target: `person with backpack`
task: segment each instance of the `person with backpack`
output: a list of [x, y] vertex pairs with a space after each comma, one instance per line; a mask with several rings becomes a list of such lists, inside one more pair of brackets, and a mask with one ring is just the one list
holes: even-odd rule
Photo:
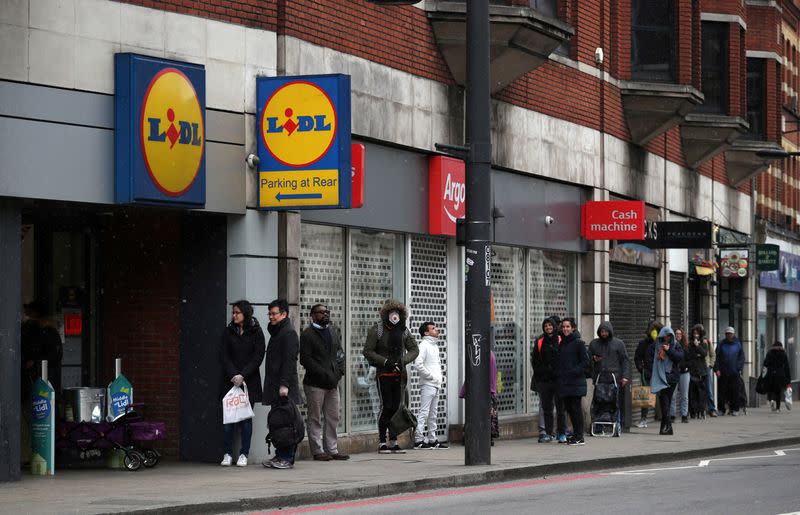
[[554, 367], [562, 338], [557, 332], [558, 323], [552, 317], [548, 317], [542, 323], [543, 332], [533, 343], [530, 353], [530, 360], [533, 373], [530, 387], [532, 391], [538, 392], [540, 400], [540, 412], [544, 420], [542, 429], [540, 427], [539, 443], [550, 443], [553, 439], [553, 412], [554, 406], [556, 411], [556, 424], [557, 434], [556, 438], [559, 443], [566, 443], [566, 416], [563, 404], [557, 393], [557, 386]]
[[[297, 366], [299, 350], [299, 340], [298, 335], [288, 316], [288, 302], [284, 299], [277, 299], [269, 303], [269, 322], [268, 331], [271, 337], [266, 352], [263, 404], [271, 406], [271, 410], [281, 405], [293, 404], [296, 411], [296, 405], [302, 402], [300, 394], [297, 372]], [[293, 468], [297, 445], [278, 444], [276, 443], [275, 457], [261, 463], [266, 467], [281, 469], [288, 469]]]
[[588, 366], [588, 356], [584, 342], [576, 336], [574, 318], [565, 318], [562, 322], [563, 339], [556, 357], [555, 368], [554, 366], [558, 394], [561, 398], [572, 423], [573, 433], [567, 440], [567, 445], [584, 445], [584, 428], [582, 404], [581, 400], [587, 393], [586, 370]]

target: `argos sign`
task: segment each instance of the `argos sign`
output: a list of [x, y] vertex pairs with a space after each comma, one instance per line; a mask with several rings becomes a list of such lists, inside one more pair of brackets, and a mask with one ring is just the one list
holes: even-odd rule
[[465, 163], [461, 160], [444, 156], [434, 156], [429, 159], [429, 210], [428, 225], [430, 234], [456, 236], [456, 220], [465, 216], [466, 189], [465, 174]]
[[202, 207], [205, 203], [205, 72], [202, 66], [127, 53], [115, 55], [115, 113], [116, 117], [115, 146], [116, 157], [115, 194], [117, 202], [171, 205], [177, 204], [189, 207]]
[[257, 79], [258, 122], [259, 129], [258, 146], [260, 162], [259, 169], [259, 207], [264, 209], [351, 208], [351, 172], [350, 77], [345, 75], [318, 75], [298, 77], [261, 77]]

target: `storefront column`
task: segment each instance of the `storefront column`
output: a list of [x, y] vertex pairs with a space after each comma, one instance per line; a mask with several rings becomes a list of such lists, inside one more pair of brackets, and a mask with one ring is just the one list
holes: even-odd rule
[[[743, 371], [744, 378], [754, 377], [758, 375], [756, 371], [758, 370], [759, 364], [755, 363], [756, 357], [756, 331], [757, 309], [757, 274], [752, 274], [747, 280], [743, 294], [743, 306], [742, 311], [743, 315], [742, 326], [743, 333], [740, 337], [745, 353], [745, 365]], [[753, 397], [755, 392], [752, 390], [750, 397]]]
[[301, 217], [299, 212], [280, 212], [278, 218], [278, 297], [286, 299], [290, 308], [290, 316], [296, 328], [300, 327], [301, 318], [309, 314], [299, 312], [300, 300], [300, 264], [299, 260], [301, 251]]
[[661, 321], [667, 325], [669, 325], [675, 329], [675, 322], [670, 319], [670, 267], [667, 250], [658, 249], [658, 259], [661, 263], [661, 267], [656, 274], [656, 319]]
[[[589, 251], [580, 257], [580, 272], [581, 276], [580, 291], [580, 315], [577, 320], [579, 329], [588, 343], [601, 321], [608, 319], [610, 306], [610, 275], [609, 240], [595, 240], [590, 243]], [[609, 195], [607, 190], [594, 189], [591, 201], [609, 201]]]
[[0, 481], [20, 480], [20, 393], [21, 347], [20, 342], [21, 300], [21, 216], [18, 203], [12, 200], [0, 199], [0, 270], [5, 271], [0, 276], [0, 290], [5, 301], [0, 304]]

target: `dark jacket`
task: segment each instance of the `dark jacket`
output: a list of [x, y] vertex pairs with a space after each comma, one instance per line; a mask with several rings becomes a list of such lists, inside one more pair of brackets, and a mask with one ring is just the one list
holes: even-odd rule
[[688, 370], [691, 378], [696, 378], [698, 379], [707, 375], [708, 371], [706, 364], [706, 358], [708, 351], [707, 342], [703, 339], [698, 339], [696, 346], [694, 341], [690, 341], [684, 355], [683, 363]]
[[786, 387], [791, 382], [791, 373], [788, 358], [785, 351], [782, 347], [773, 346], [765, 358], [763, 363], [763, 367], [767, 368], [767, 383], [771, 391], [779, 391]]
[[[530, 358], [533, 374], [531, 378], [531, 390], [537, 391], [536, 384], [550, 384], [555, 382], [555, 377], [554, 368], [560, 342], [563, 338], [554, 331], [550, 336], [543, 332], [532, 344], [530, 354]], [[550, 317], [541, 323], [544, 331], [544, 324], [549, 321], [556, 327], [555, 323]]]
[[[387, 364], [396, 361], [404, 367], [415, 360], [419, 353], [419, 349], [415, 339], [405, 325], [407, 318], [407, 310], [402, 303], [388, 300], [380, 310], [381, 321], [369, 329], [363, 351], [363, 355], [372, 366], [376, 367], [378, 375], [392, 372], [392, 368]], [[397, 348], [392, 348], [390, 341], [392, 331], [402, 331], [401, 338], [401, 345]], [[395, 309], [400, 313], [401, 322], [394, 327], [388, 320], [388, 314]]]
[[251, 405], [262, 400], [262, 386], [260, 372], [260, 367], [265, 355], [265, 337], [257, 319], [252, 317], [245, 322], [242, 334], [238, 334], [236, 326], [231, 322], [223, 331], [220, 358], [223, 365], [224, 376], [222, 393], [223, 397], [232, 387], [231, 378], [236, 375], [242, 375], [246, 384]]
[[655, 340], [649, 337], [640, 340], [635, 351], [634, 358], [634, 363], [638, 371], [646, 376], [648, 381], [652, 374], [652, 359], [654, 351]]
[[340, 342], [340, 338], [337, 331], [331, 330], [330, 326], [320, 329], [312, 325], [303, 330], [300, 336], [300, 363], [305, 369], [303, 384], [328, 390], [336, 388], [345, 371], [345, 356]]
[[585, 396], [587, 392], [587, 386], [585, 374], [585, 370], [588, 364], [588, 356], [584, 342], [573, 334], [563, 337], [556, 359], [555, 369], [558, 393], [559, 396], [566, 397]]
[[[593, 372], [592, 377], [596, 378], [598, 373], [605, 371], [613, 373], [615, 375], [618, 382], [623, 378], [629, 378], [629, 360], [626, 348], [623, 341], [613, 336], [613, 327], [609, 321], [604, 321], [599, 324], [597, 332], [598, 338], [592, 340], [589, 346], [589, 352], [590, 356], [593, 361]], [[600, 337], [600, 330], [604, 329], [609, 332], [609, 336], [606, 340]], [[594, 361], [594, 356], [598, 356], [602, 359], [598, 361]]]
[[289, 390], [289, 396], [297, 405], [302, 403], [299, 387], [297, 369], [297, 365], [299, 349], [299, 341], [297, 333], [288, 317], [276, 325], [268, 324], [268, 330], [271, 336], [266, 352], [264, 390], [263, 403], [270, 406], [279, 400], [279, 386], [286, 386]]
[[745, 357], [741, 343], [737, 337], [732, 342], [728, 342], [724, 337], [717, 345], [717, 354], [714, 369], [715, 372], [719, 371], [722, 375], [739, 375], [743, 369]]

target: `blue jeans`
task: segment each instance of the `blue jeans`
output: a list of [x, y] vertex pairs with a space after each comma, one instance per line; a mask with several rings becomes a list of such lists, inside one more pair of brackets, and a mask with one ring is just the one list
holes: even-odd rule
[[715, 399], [714, 394], [714, 381], [715, 377], [713, 371], [714, 370], [709, 366], [707, 379], [708, 395], [707, 399], [708, 409], [709, 412], [716, 411]]
[[680, 374], [677, 387], [673, 393], [672, 401], [670, 404], [670, 416], [675, 416], [677, 410], [676, 407], [680, 399], [681, 416], [689, 416], [689, 394], [690, 372], [685, 372]]
[[276, 446], [275, 452], [275, 456], [293, 464], [295, 460], [294, 461], [296, 450], [296, 446], [286, 448], [277, 448]]
[[233, 450], [234, 426], [239, 426], [241, 431], [241, 446], [240, 453], [248, 457], [252, 434], [252, 418], [233, 424], [223, 424], [224, 448], [224, 452], [234, 457]]

